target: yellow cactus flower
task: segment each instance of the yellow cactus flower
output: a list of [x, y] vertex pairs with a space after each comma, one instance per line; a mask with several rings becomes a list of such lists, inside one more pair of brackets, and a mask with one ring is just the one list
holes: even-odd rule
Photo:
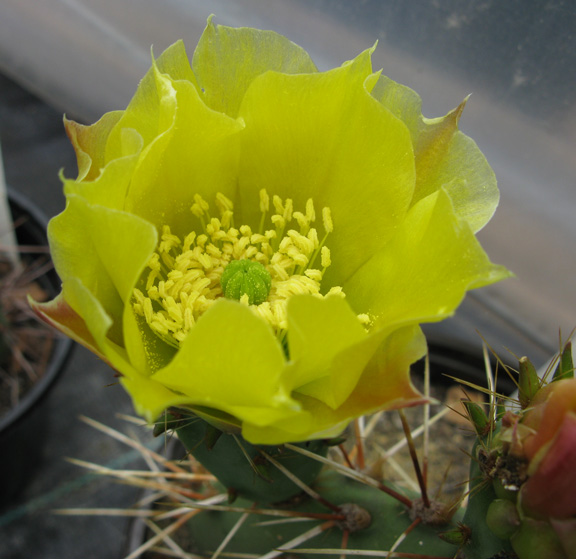
[[63, 284], [61, 296], [47, 304], [32, 303], [38, 315], [90, 349], [117, 370], [139, 413], [154, 422], [167, 407], [187, 408], [215, 423], [237, 426], [249, 442], [274, 444], [334, 436], [353, 418], [375, 410], [416, 404], [423, 399], [410, 383], [409, 366], [427, 350], [418, 324], [440, 320], [452, 314], [468, 290], [506, 278], [507, 270], [490, 262], [474, 235], [490, 218], [499, 200], [494, 175], [476, 145], [456, 128], [463, 104], [442, 119], [424, 120], [417, 95], [371, 69], [371, 48], [335, 69], [319, 73], [305, 51], [274, 32], [216, 26], [210, 20], [190, 63], [180, 41], [155, 60], [126, 110], [109, 113], [91, 127], [65, 121], [78, 158], [78, 179], [63, 179], [68, 206], [49, 225], [50, 248]]

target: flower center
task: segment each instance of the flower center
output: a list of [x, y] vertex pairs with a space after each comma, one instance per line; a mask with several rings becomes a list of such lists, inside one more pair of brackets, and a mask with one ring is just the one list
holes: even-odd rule
[[271, 275], [261, 263], [254, 261], [244, 259], [242, 260], [233, 260], [225, 268], [221, 277], [221, 286], [225, 297], [237, 300], [241, 300], [244, 295], [248, 296], [249, 305], [258, 305], [266, 301], [271, 288]]
[[[265, 190], [260, 190], [261, 217], [259, 231], [254, 233], [248, 224], [235, 229], [233, 203], [219, 192], [215, 201], [220, 217], [210, 217], [210, 205], [197, 194], [190, 211], [200, 220], [202, 233], [192, 232], [182, 239], [172, 233], [168, 225], [164, 225], [159, 245], [148, 264], [149, 272], [142, 277], [142, 289], [134, 289], [133, 306], [136, 313], [143, 317], [153, 332], [165, 342], [177, 348], [202, 314], [221, 297], [237, 299], [269, 324], [280, 340], [284, 342], [287, 326], [286, 307], [288, 299], [294, 294], [309, 294], [320, 297], [344, 294], [341, 287], [332, 287], [325, 295], [321, 294], [321, 281], [325, 271], [330, 265], [330, 251], [324, 244], [333, 227], [329, 208], [323, 208], [322, 215], [324, 234], [320, 241], [317, 230], [312, 225], [316, 219], [313, 201], [309, 198], [304, 212], [293, 211], [293, 200], [273, 196], [272, 203], [274, 210], [270, 216], [270, 198]], [[366, 323], [370, 320], [364, 315], [358, 315], [361, 322]], [[314, 267], [319, 255], [320, 267]]]

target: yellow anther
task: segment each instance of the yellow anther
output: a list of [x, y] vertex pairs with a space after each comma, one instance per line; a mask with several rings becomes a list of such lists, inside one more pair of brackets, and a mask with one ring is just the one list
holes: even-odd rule
[[283, 216], [276, 214], [271, 216], [271, 220], [277, 229], [277, 230], [282, 231], [285, 227], [285, 220]]
[[273, 273], [273, 278], [276, 278], [277, 280], [284, 281], [288, 279], [290, 277], [286, 270], [286, 268], [282, 266], [278, 263], [277, 263], [270, 266], [269, 267]]
[[250, 242], [255, 245], [263, 243], [267, 241], [267, 237], [265, 235], [259, 234], [253, 234], [251, 237]]
[[183, 271], [187, 270], [190, 265], [193, 254], [192, 250], [183, 251], [183, 252], [175, 258], [175, 269]]
[[321, 264], [324, 269], [329, 267], [331, 264], [331, 257], [330, 250], [325, 246], [323, 246], [321, 250]]
[[182, 312], [179, 306], [176, 302], [173, 297], [170, 296], [165, 299], [165, 306], [169, 317], [176, 322], [182, 322]]
[[282, 203], [282, 199], [278, 196], [274, 195], [272, 201], [273, 199], [273, 203], [276, 213], [282, 216], [283, 216], [284, 212], [284, 208]]
[[303, 267], [307, 265], [309, 260], [307, 256], [298, 250], [296, 247], [293, 246], [288, 248], [287, 255], [292, 259], [296, 266]]
[[301, 234], [306, 235], [308, 232], [310, 228], [310, 224], [306, 217], [303, 213], [299, 212], [294, 212], [293, 217], [297, 222], [300, 229]]
[[244, 236], [237, 240], [238, 241], [236, 245], [237, 250], [235, 252], [236, 257], [239, 258], [243, 252], [250, 243], [250, 239], [249, 236]]
[[292, 217], [293, 209], [293, 203], [292, 199], [286, 199], [285, 203], [284, 208], [283, 216], [286, 222], [287, 222], [291, 221]]
[[170, 227], [165, 225], [163, 228], [163, 232], [161, 236], [161, 241], [159, 247], [159, 252], [168, 252], [174, 248], [180, 246], [181, 242], [179, 238], [171, 233]]
[[257, 254], [258, 254], [258, 250], [256, 247], [252, 246], [247, 246], [246, 250], [245, 251], [245, 258], [252, 260], [254, 260]]
[[232, 201], [221, 193], [217, 193], [215, 199], [216, 205], [221, 215], [228, 211], [232, 212], [234, 207]]
[[179, 343], [183, 342], [186, 336], [186, 335], [184, 332], [180, 331], [172, 333], [171, 332], [172, 337], [174, 337]]
[[369, 326], [372, 322], [372, 320], [368, 314], [358, 314], [357, 317], [361, 324], [365, 326]]
[[193, 231], [186, 236], [184, 240], [183, 247], [183, 252], [189, 251], [194, 242], [196, 237], [196, 233]]
[[185, 308], [184, 315], [184, 329], [186, 332], [190, 330], [195, 323], [193, 312], [191, 308]]
[[206, 231], [209, 236], [213, 236], [221, 229], [221, 225], [220, 220], [216, 218], [212, 218], [209, 223], [206, 227]]
[[307, 200], [306, 205], [306, 219], [307, 219], [309, 223], [311, 223], [315, 221], [315, 212], [313, 200], [311, 198]]
[[270, 201], [269, 195], [265, 189], [261, 189], [259, 192], [260, 202], [260, 212], [265, 213], [269, 211]]
[[206, 246], [206, 252], [210, 257], [214, 258], [214, 257], [218, 258], [222, 256], [222, 252], [219, 248], [212, 244], [210, 244]]
[[293, 246], [293, 240], [289, 237], [287, 236], [282, 239], [279, 245], [278, 251], [281, 253], [286, 253], [291, 246]]
[[240, 233], [245, 237], [250, 237], [252, 236], [252, 232], [251, 228], [247, 225], [244, 225], [240, 227]]
[[343, 298], [345, 297], [345, 293], [343, 291], [342, 287], [338, 286], [335, 286], [330, 289], [326, 295], [326, 297], [331, 296], [339, 296]]
[[200, 195], [196, 194], [194, 198], [195, 203], [192, 205], [191, 210], [194, 215], [198, 217], [203, 217], [208, 212], [209, 208], [208, 204]]
[[159, 276], [159, 271], [155, 269], [152, 269], [148, 275], [146, 283], [146, 288], [147, 292], [149, 290], [153, 287], [156, 280]]
[[331, 211], [329, 207], [324, 207], [322, 211], [323, 223], [326, 233], [332, 233], [333, 231], [333, 224], [331, 215]]
[[144, 298], [145, 298], [142, 292], [137, 288], [136, 287], [133, 291], [134, 298], [135, 298], [137, 303], [140, 305], [144, 304], [143, 303]]
[[148, 262], [148, 267], [152, 270], [160, 270], [159, 254], [155, 253], [154, 253]]
[[171, 334], [169, 330], [165, 319], [162, 315], [156, 314], [153, 321], [149, 324], [155, 332], [163, 338], [169, 338], [170, 334]]
[[165, 287], [166, 283], [164, 280], [160, 280], [162, 281], [159, 281], [157, 288], [159, 296], [163, 299], [167, 297], [168, 294], [167, 293]]
[[226, 211], [222, 213], [221, 220], [222, 226], [224, 229], [228, 229], [232, 226], [233, 222], [233, 212], [230, 210], [226, 210]]
[[296, 247], [304, 254], [308, 256], [312, 254], [314, 250], [314, 243], [309, 239], [301, 234], [294, 230], [291, 230], [286, 233], [291, 239]]
[[308, 232], [307, 237], [312, 244], [314, 248], [314, 250], [318, 249], [319, 245], [320, 245], [318, 237], [317, 230], [313, 228]]
[[168, 273], [168, 278], [174, 282], [182, 278], [183, 277], [183, 273], [182, 271], [175, 268]]
[[150, 289], [147, 289], [147, 293], [149, 298], [152, 300], [158, 300], [161, 298], [157, 286], [153, 285]]
[[150, 323], [152, 319], [153, 315], [152, 301], [148, 298], [143, 299], [143, 307], [144, 315], [148, 323], [149, 322]]
[[271, 304], [266, 300], [265, 302], [259, 305], [255, 306], [255, 309], [258, 315], [266, 321], [267, 323], [272, 324], [274, 323], [274, 315], [272, 311]]
[[160, 252], [160, 248], [159, 250], [158, 248], [160, 257], [162, 263], [167, 269], [171, 269], [174, 267], [175, 263], [174, 259], [169, 253], [165, 252]]
[[322, 273], [320, 270], [314, 269], [308, 269], [304, 272], [307, 277], [318, 283], [320, 283], [322, 279]]

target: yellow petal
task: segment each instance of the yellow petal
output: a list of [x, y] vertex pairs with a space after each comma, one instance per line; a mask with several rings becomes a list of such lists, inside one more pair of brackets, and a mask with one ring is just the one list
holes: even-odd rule
[[188, 397], [191, 404], [212, 407], [229, 413], [242, 421], [258, 424], [266, 424], [298, 411], [298, 405], [290, 397], [282, 378], [284, 359], [282, 348], [266, 323], [257, 317], [246, 307], [236, 301], [221, 299], [206, 312], [190, 332], [170, 364], [152, 375], [153, 380]]
[[349, 302], [356, 312], [370, 312], [374, 319], [376, 327], [440, 321], [453, 313], [468, 290], [484, 286], [510, 276], [506, 269], [491, 263], [466, 222], [455, 217], [450, 197], [441, 190], [413, 206], [392, 241], [360, 269], [344, 286]]
[[289, 381], [296, 393], [314, 397], [332, 408], [337, 408], [348, 398], [379, 343], [381, 336], [368, 335], [345, 300], [336, 296], [320, 299], [310, 296], [295, 296], [288, 303], [288, 319], [289, 345], [291, 361], [287, 371]]
[[316, 68], [306, 51], [282, 36], [272, 31], [265, 31], [249, 28], [234, 28], [212, 24], [211, 17], [193, 55], [193, 69], [204, 91], [204, 98], [207, 105], [215, 110], [225, 113], [230, 116], [236, 117], [245, 92], [256, 77], [267, 71], [276, 71], [288, 74], [316, 72]]
[[76, 123], [65, 118], [64, 121], [66, 132], [76, 152], [78, 171], [78, 176], [77, 180], [94, 180], [100, 173], [102, 168], [106, 165], [105, 154], [105, 146], [110, 132], [123, 115], [122, 111], [108, 112], [97, 122], [93, 125], [87, 126]]
[[497, 206], [499, 198], [495, 175], [482, 153], [471, 139], [458, 130], [458, 123], [467, 99], [444, 117], [432, 119], [424, 118], [421, 113], [421, 99], [414, 91], [382, 75], [371, 94], [406, 124], [410, 131], [414, 147], [417, 176], [413, 204], [443, 187], [450, 196], [457, 215], [467, 221], [474, 232], [480, 230], [491, 218]]
[[64, 298], [63, 292], [61, 293], [53, 300], [46, 303], [38, 303], [29, 297], [29, 303], [31, 307], [38, 316], [47, 323], [60, 331], [97, 355], [102, 359], [106, 360], [105, 356], [99, 349], [85, 322], [79, 314], [75, 311], [72, 308]]
[[411, 384], [409, 373], [410, 365], [426, 353], [426, 343], [423, 335], [418, 327], [409, 327], [398, 330], [388, 337], [373, 356], [365, 368], [354, 390], [340, 407], [333, 409], [315, 398], [304, 396], [296, 396], [302, 407], [302, 415], [308, 414], [310, 421], [300, 423], [294, 418], [287, 419], [270, 426], [261, 427], [250, 424], [243, 425], [243, 435], [249, 442], [264, 444], [276, 444], [288, 441], [294, 442], [313, 439], [337, 436], [353, 418], [382, 409], [392, 409], [421, 404], [426, 400]]

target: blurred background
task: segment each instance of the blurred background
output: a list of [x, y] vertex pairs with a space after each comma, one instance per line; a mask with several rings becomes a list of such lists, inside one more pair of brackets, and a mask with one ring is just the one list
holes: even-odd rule
[[[501, 192], [500, 209], [479, 237], [493, 261], [509, 266], [517, 278], [470, 294], [455, 318], [428, 329], [431, 337], [448, 339], [455, 345], [481, 347], [481, 336], [500, 353], [528, 354], [540, 365], [557, 349], [560, 328], [565, 339], [576, 325], [576, 252], [576, 8], [573, 0], [319, 0], [87, 0], [2, 0], [0, 7], [0, 133], [7, 184], [29, 197], [50, 217], [63, 209], [64, 201], [57, 172], [63, 168], [67, 177], [75, 175], [75, 158], [62, 129], [62, 113], [85, 124], [95, 121], [106, 111], [125, 108], [150, 63], [150, 46], [156, 54], [178, 39], [184, 39], [190, 56], [211, 12], [219, 24], [274, 29], [307, 49], [321, 71], [340, 64], [379, 41], [373, 60], [374, 68], [417, 91], [422, 96], [424, 116], [441, 117], [472, 92], [460, 128], [476, 140], [496, 172]], [[108, 367], [79, 347], [46, 403], [52, 413], [47, 447], [36, 478], [15, 503], [0, 511], [0, 558], [123, 558], [126, 521], [106, 518], [67, 518], [50, 515], [49, 510], [65, 506], [124, 506], [137, 496], [131, 489], [96, 481], [62, 459], [65, 455], [105, 463], [128, 464], [136, 457], [130, 450], [87, 427], [76, 418], [81, 413], [116, 426], [122, 424], [115, 412], [132, 413], [131, 404], [120, 388], [106, 386], [112, 382]], [[140, 428], [137, 435], [153, 446], [146, 432]]]

